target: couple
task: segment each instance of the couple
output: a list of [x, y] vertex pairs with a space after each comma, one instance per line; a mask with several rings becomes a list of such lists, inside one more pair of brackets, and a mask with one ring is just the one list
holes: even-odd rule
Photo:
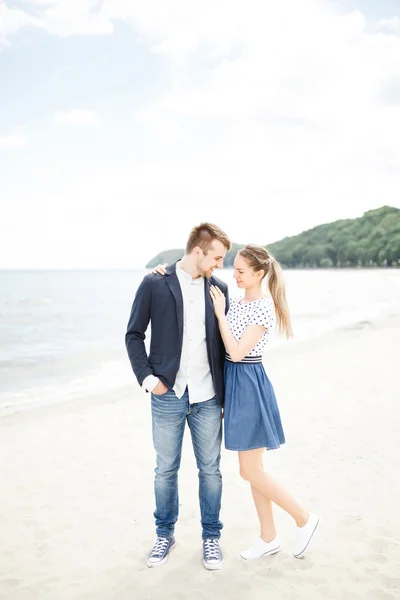
[[[126, 346], [133, 370], [140, 385], [151, 393], [152, 430], [157, 459], [155, 474], [155, 519], [157, 539], [147, 559], [147, 566], [152, 567], [166, 564], [170, 550], [175, 546], [174, 528], [178, 518], [178, 477], [185, 424], [189, 426], [198, 470], [204, 566], [209, 570], [220, 569], [224, 561], [219, 541], [223, 525], [219, 518], [221, 504], [222, 482], [220, 470], [220, 455], [222, 436], [222, 410], [224, 414], [225, 447], [238, 452], [241, 477], [249, 482], [260, 523], [260, 536], [253, 546], [241, 553], [242, 558], [251, 559], [273, 554], [281, 549], [274, 523], [272, 503], [276, 504], [292, 516], [297, 526], [293, 555], [298, 558], [303, 556], [319, 523], [319, 517], [307, 511], [277, 482], [263, 470], [263, 456], [265, 449], [275, 449], [285, 442], [280, 416], [273, 388], [265, 372], [261, 360], [276, 313], [278, 328], [290, 337], [292, 333], [281, 268], [275, 259], [262, 246], [248, 245], [238, 252], [234, 265], [234, 277], [239, 288], [245, 291], [243, 299], [229, 302], [227, 285], [213, 275], [216, 268], [222, 268], [224, 256], [232, 244], [221, 228], [209, 223], [202, 223], [191, 231], [183, 259], [165, 269], [161, 266], [144, 278], [135, 296], [126, 335]], [[151, 325], [150, 354], [146, 353], [144, 339], [150, 321]], [[263, 294], [262, 283], [267, 277], [269, 294]]]

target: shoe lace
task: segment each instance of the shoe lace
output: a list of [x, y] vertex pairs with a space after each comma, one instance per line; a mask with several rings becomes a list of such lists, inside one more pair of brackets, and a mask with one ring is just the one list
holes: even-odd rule
[[157, 538], [156, 542], [151, 552], [151, 556], [154, 557], [158, 557], [163, 555], [165, 551], [168, 546], [169, 542], [168, 538], [158, 537], [160, 538]]
[[205, 558], [206, 560], [215, 559], [219, 559], [220, 557], [220, 552], [218, 540], [214, 539], [207, 539], [205, 540], [204, 541], [204, 548]]

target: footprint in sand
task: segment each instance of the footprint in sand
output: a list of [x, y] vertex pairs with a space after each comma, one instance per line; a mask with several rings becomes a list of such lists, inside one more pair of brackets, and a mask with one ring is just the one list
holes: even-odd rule
[[380, 589], [374, 589], [367, 593], [364, 597], [365, 600], [395, 600], [399, 597], [393, 593]]
[[20, 581], [18, 579], [10, 578], [3, 578], [5, 579], [0, 579], [0, 591], [3, 586], [4, 586], [5, 590], [14, 589], [20, 585]]
[[378, 553], [380, 554], [384, 554], [384, 553], [389, 551], [393, 545], [391, 541], [383, 538], [377, 538], [379, 539], [374, 539], [368, 542], [370, 547]]
[[388, 558], [385, 554], [376, 554], [373, 558], [374, 561], [380, 564], [385, 564], [387, 563], [389, 559]]

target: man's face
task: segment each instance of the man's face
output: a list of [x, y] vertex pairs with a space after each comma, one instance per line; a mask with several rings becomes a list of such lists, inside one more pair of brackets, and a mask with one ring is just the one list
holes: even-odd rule
[[226, 248], [223, 243], [218, 240], [214, 240], [208, 250], [207, 254], [204, 254], [202, 250], [198, 247], [198, 256], [196, 264], [199, 274], [207, 279], [211, 277], [215, 269], [223, 267], [223, 260], [226, 254]]

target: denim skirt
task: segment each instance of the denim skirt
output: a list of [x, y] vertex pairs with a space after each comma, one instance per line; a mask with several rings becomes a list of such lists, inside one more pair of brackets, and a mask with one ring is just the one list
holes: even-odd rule
[[225, 383], [224, 427], [225, 447], [229, 450], [243, 451], [260, 448], [273, 449], [279, 448], [281, 444], [285, 443], [285, 439], [278, 407], [273, 387], [265, 372], [263, 365], [261, 361], [250, 363], [240, 362], [234, 363], [226, 359], [224, 371]]

